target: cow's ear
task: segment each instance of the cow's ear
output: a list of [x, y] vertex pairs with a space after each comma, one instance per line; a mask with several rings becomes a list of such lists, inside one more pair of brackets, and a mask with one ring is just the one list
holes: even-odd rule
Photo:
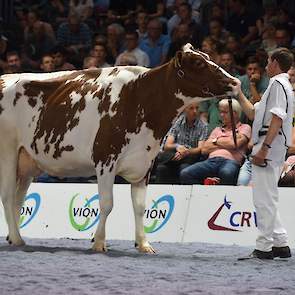
[[175, 55], [174, 61], [175, 65], [176, 69], [177, 68], [181, 67], [182, 62], [183, 52], [181, 51], [177, 51]]

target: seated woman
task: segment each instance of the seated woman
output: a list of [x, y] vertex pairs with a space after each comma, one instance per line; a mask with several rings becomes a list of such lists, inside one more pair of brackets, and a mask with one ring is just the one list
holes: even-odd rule
[[207, 177], [219, 177], [221, 185], [236, 185], [240, 167], [244, 159], [244, 156], [247, 150], [247, 146], [251, 135], [251, 127], [247, 124], [241, 124], [240, 120], [241, 108], [239, 102], [233, 99], [232, 101], [233, 113], [236, 129], [236, 145], [235, 145], [232, 132], [232, 124], [229, 109], [229, 103], [227, 99], [224, 99], [219, 102], [219, 110], [223, 125], [223, 126], [215, 128], [211, 133], [208, 140], [204, 144], [202, 148], [202, 153], [208, 155], [208, 159], [204, 161], [196, 163], [182, 170], [180, 174], [180, 179], [183, 184], [202, 184]]

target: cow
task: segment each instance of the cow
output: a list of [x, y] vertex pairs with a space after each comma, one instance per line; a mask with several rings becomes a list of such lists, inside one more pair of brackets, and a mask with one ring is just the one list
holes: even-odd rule
[[131, 183], [131, 195], [135, 218], [135, 242], [140, 252], [155, 253], [153, 248], [146, 239], [143, 222], [148, 171], [160, 148], [160, 143], [175, 119], [190, 103], [207, 99], [226, 94], [229, 89], [228, 84], [233, 82], [233, 77], [211, 61], [207, 55], [194, 49], [190, 44], [186, 44], [170, 61], [159, 67], [152, 69], [136, 66], [128, 66], [49, 73], [3, 75], [0, 79], [0, 192], [8, 228], [8, 242], [16, 246], [25, 245], [19, 231], [20, 212], [28, 188], [34, 177], [43, 172], [59, 177], [89, 176], [96, 175], [100, 200], [100, 220], [94, 236], [93, 250], [100, 252], [106, 251], [105, 234], [105, 224], [113, 206], [113, 187], [115, 176], [120, 175]]

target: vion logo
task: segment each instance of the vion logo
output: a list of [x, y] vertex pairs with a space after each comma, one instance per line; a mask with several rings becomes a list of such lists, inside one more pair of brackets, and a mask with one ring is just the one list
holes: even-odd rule
[[[225, 195], [223, 204], [222, 204], [208, 221], [208, 226], [211, 230], [224, 231], [241, 231], [241, 228], [254, 226], [257, 227], [257, 223], [256, 212], [242, 211], [235, 211], [231, 210], [231, 202], [227, 201], [226, 197]], [[225, 225], [220, 225], [218, 221], [221, 215], [221, 211], [226, 217], [222, 220]]]
[[74, 228], [79, 231], [85, 231], [89, 229], [95, 225], [99, 220], [99, 198], [98, 194], [94, 195], [89, 199], [82, 196], [77, 193], [72, 198], [70, 202], [69, 209], [69, 214], [70, 222], [73, 227]]
[[167, 223], [171, 216], [174, 209], [174, 197], [170, 195], [164, 195], [157, 200], [153, 200], [153, 204], [151, 208], [145, 210], [144, 217], [149, 221], [149, 225], [145, 226], [144, 229], [145, 233], [153, 233], [159, 230]]
[[36, 215], [39, 210], [41, 201], [41, 198], [39, 194], [37, 193], [32, 193], [28, 195], [27, 195], [24, 200], [24, 204], [21, 209], [21, 214], [19, 224], [20, 224], [20, 228], [22, 228], [28, 225], [33, 219]]

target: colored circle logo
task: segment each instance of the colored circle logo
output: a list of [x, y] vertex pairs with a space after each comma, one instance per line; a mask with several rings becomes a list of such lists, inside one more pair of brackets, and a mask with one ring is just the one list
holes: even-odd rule
[[21, 213], [20, 220], [19, 225], [20, 223], [20, 228], [22, 228], [28, 225], [33, 219], [36, 215], [40, 207], [41, 199], [40, 195], [37, 193], [32, 193], [28, 195], [27, 195], [24, 200], [24, 204], [22, 208], [21, 209]]
[[70, 222], [73, 227], [74, 228], [79, 231], [85, 231], [89, 229], [95, 225], [99, 220], [99, 205], [98, 203], [99, 199], [99, 195], [97, 194], [90, 198], [91, 199], [84, 198], [77, 193], [72, 198], [70, 202], [69, 209], [69, 214]]
[[158, 231], [167, 223], [171, 216], [174, 209], [175, 201], [174, 202], [174, 197], [170, 195], [165, 195], [161, 197], [156, 201], [153, 200], [153, 205], [150, 209], [146, 209], [144, 217], [148, 220], [152, 220], [152, 221], [151, 225], [147, 226], [144, 227], [145, 234], [146, 233], [153, 233]]

